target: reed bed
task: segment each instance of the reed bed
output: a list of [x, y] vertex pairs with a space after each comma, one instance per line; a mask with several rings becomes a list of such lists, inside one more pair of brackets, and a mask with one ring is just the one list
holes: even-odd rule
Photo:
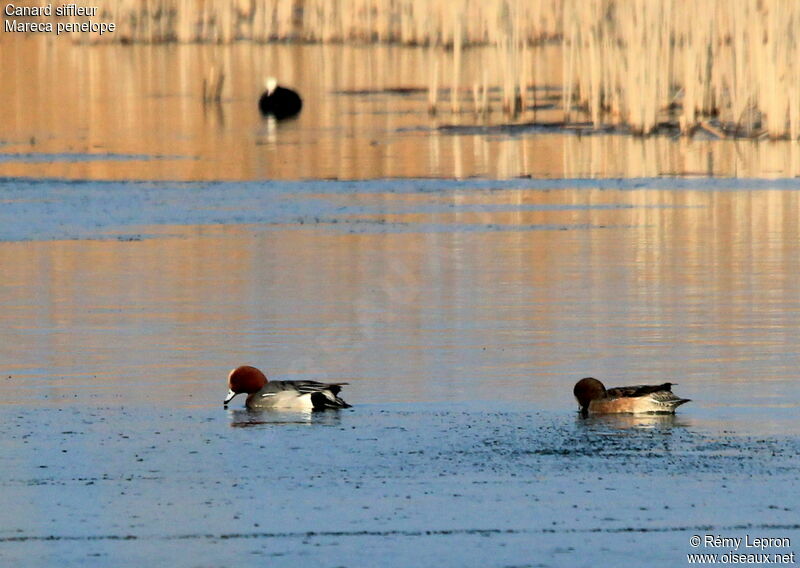
[[229, 42], [233, 40], [386, 43], [409, 45], [431, 45], [452, 47], [456, 41], [464, 45], [486, 45], [504, 40], [506, 29], [497, 16], [511, 4], [517, 5], [519, 33], [527, 42], [536, 43], [559, 37], [562, 12], [560, 1], [525, 2], [520, 0], [182, 0], [78, 0], [78, 4], [98, 6], [103, 20], [118, 22], [118, 28], [115, 37], [100, 38], [105, 41], [142, 42]]
[[[440, 110], [439, 94], [449, 94], [449, 112], [488, 115], [494, 102], [508, 116], [527, 114], [536, 108], [535, 89], [548, 86], [537, 83], [537, 46], [545, 42], [561, 42], [563, 80], [560, 89], [564, 125], [589, 124], [593, 129], [618, 129], [644, 135], [667, 129], [689, 135], [701, 130], [714, 137], [800, 138], [800, 2], [793, 0], [260, 0], [93, 0], [104, 20], [117, 22], [118, 32], [93, 39], [129, 42], [231, 42], [236, 40], [325, 42], [392, 43], [430, 48], [428, 108], [433, 112]], [[462, 62], [463, 50], [478, 46], [494, 46], [494, 60], [486, 62], [492, 73], [465, 73]], [[452, 58], [449, 65], [440, 64], [441, 58]], [[441, 74], [446, 67], [452, 71], [446, 77]], [[498, 102], [489, 93], [500, 92]]]
[[749, 136], [798, 139], [800, 133], [800, 3], [790, 0], [626, 0], [567, 0], [564, 5], [565, 36], [563, 101], [565, 120], [571, 121], [576, 109], [585, 113], [596, 128], [604, 125], [625, 126], [635, 133], [648, 134], [663, 128], [677, 127], [687, 135], [701, 128], [714, 136]]

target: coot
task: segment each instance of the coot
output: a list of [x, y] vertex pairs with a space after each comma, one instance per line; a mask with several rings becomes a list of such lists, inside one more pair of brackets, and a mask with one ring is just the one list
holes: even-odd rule
[[291, 117], [298, 114], [302, 108], [302, 100], [298, 93], [290, 89], [284, 87], [278, 86], [275, 78], [268, 78], [266, 81], [266, 90], [261, 96], [259, 100], [259, 109], [265, 115], [271, 115], [278, 119], [283, 119]]

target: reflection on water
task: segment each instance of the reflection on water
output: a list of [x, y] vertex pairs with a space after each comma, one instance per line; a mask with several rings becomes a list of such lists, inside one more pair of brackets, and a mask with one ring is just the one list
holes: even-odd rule
[[231, 427], [238, 428], [260, 427], [267, 425], [284, 425], [288, 424], [299, 425], [319, 425], [332, 426], [340, 424], [341, 419], [338, 411], [295, 411], [280, 409], [257, 410], [243, 409], [228, 410], [231, 421]]
[[[5, 79], [0, 83], [0, 122], [0, 175], [94, 179], [154, 179], [215, 180], [336, 178], [457, 177], [484, 176], [494, 178], [525, 176], [552, 178], [694, 176], [792, 177], [800, 174], [800, 143], [790, 142], [714, 141], [616, 136], [583, 136], [483, 129], [484, 119], [469, 113], [428, 115], [426, 92], [381, 92], [395, 87], [422, 87], [429, 79], [428, 50], [421, 48], [235, 44], [230, 46], [188, 45], [86, 46], [38, 35], [0, 34], [0, 65]], [[298, 120], [271, 125], [259, 115], [256, 103], [266, 76], [274, 76], [301, 92], [306, 103]], [[226, 89], [220, 105], [203, 106], [201, 84], [210, 66], [222, 63], [226, 70]], [[545, 46], [537, 56], [536, 76], [545, 86], [560, 83], [562, 55], [555, 46]], [[469, 86], [486, 70], [496, 71], [489, 58], [494, 51], [475, 48], [463, 53], [463, 84]], [[560, 120], [551, 110], [522, 113], [517, 122]], [[478, 125], [468, 134], [454, 134], [441, 126]], [[440, 62], [443, 77], [451, 77], [451, 55]], [[497, 112], [488, 118], [489, 125], [507, 120]]]
[[[369, 403], [486, 400], [519, 401], [531, 407], [575, 411], [571, 388], [579, 377], [592, 375], [609, 384], [676, 383], [691, 403], [679, 411], [719, 423], [742, 421], [757, 429], [796, 431], [800, 338], [794, 331], [800, 319], [800, 193], [790, 189], [727, 189], [697, 182], [697, 189], [599, 188], [545, 188], [437, 182], [301, 183], [263, 187], [257, 184], [194, 185], [154, 190], [150, 185], [96, 187], [86, 184], [29, 186], [19, 195], [13, 180], [3, 186], [10, 200], [46, 201], [47, 208], [22, 204], [8, 221], [29, 228], [29, 240], [59, 221], [46, 211], [74, 208], [79, 218], [100, 218], [115, 193], [143, 204], [119, 230], [146, 238], [119, 240], [102, 229], [81, 234], [94, 240], [1, 242], [0, 265], [5, 267], [0, 298], [0, 359], [9, 378], [0, 382], [5, 402], [38, 400], [44, 384], [55, 401], [85, 396], [106, 402], [194, 404], [218, 400], [229, 370], [239, 364], [256, 364], [274, 378], [349, 381], [348, 402]], [[135, 223], [177, 222], [182, 215], [189, 225], [139, 225]], [[156, 196], [174, 205], [148, 209]], [[193, 224], [211, 218], [222, 224]]]
[[[32, 177], [0, 180], [0, 362], [7, 376], [0, 383], [5, 404], [39, 401], [44, 384], [50, 405], [81, 397], [104, 403], [195, 405], [217, 400], [229, 368], [254, 363], [278, 378], [351, 381], [347, 399], [362, 403], [492, 400], [518, 401], [535, 408], [574, 409], [571, 390], [576, 379], [592, 374], [610, 385], [673, 381], [693, 403], [680, 411], [723, 425], [737, 420], [771, 431], [796, 431], [800, 306], [800, 205], [796, 181], [703, 179], [706, 174], [789, 178], [799, 172], [798, 144], [515, 133], [487, 129], [471, 115], [428, 117], [423, 93], [379, 92], [382, 88], [423, 84], [425, 50], [285, 45], [83, 47], [17, 35], [2, 38], [0, 97], [1, 176]], [[301, 89], [308, 103], [298, 120], [272, 125], [262, 120], [255, 103], [265, 74]], [[221, 106], [203, 111], [199, 81], [210, 62], [223, 60], [231, 78]], [[463, 177], [534, 177], [509, 181], [442, 181], [435, 176]], [[437, 127], [453, 122], [477, 125], [468, 135]], [[164, 178], [201, 181], [190, 183], [129, 182]], [[631, 181], [576, 179], [633, 175]], [[369, 178], [359, 183], [326, 178]], [[700, 176], [676, 181], [675, 173]], [[87, 183], [75, 179], [123, 180]]]
[[648, 414], [640, 415], [618, 414], [610, 415], [591, 415], [585, 418], [579, 416], [577, 421], [578, 425], [592, 431], [601, 432], [611, 430], [650, 429], [667, 429], [676, 427], [683, 428], [690, 427], [692, 419], [680, 414]]

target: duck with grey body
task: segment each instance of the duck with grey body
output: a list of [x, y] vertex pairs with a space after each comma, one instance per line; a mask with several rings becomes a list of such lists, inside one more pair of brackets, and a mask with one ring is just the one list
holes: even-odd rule
[[228, 378], [229, 390], [228, 394], [224, 401], [226, 407], [237, 394], [248, 394], [245, 404], [248, 409], [276, 409], [299, 410], [303, 411], [350, 408], [351, 406], [338, 396], [341, 388], [348, 383], [325, 383], [314, 381], [269, 381], [263, 372], [253, 366], [240, 366], [231, 371]]

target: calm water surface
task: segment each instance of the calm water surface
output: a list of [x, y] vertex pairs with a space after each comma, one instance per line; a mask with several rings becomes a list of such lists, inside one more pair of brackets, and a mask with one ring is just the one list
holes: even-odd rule
[[[622, 564], [646, 549], [654, 566], [684, 565], [690, 552], [727, 552], [690, 548], [693, 534], [800, 536], [798, 522], [799, 424], [800, 214], [795, 145], [495, 133], [444, 136], [425, 112], [425, 97], [340, 91], [418, 84], [426, 70], [397, 63], [379, 50], [238, 46], [217, 51], [203, 47], [93, 48], [1, 39], [4, 77], [0, 135], [0, 560], [15, 566], [138, 566], [156, 561], [176, 566], [297, 565], [587, 566]], [[277, 378], [350, 381], [345, 393], [354, 410], [315, 416], [223, 410], [226, 372], [239, 363], [256, 364]], [[677, 416], [578, 420], [570, 388], [588, 374], [611, 385], [670, 380], [680, 395], [693, 399]], [[280, 68], [307, 94], [308, 107], [297, 121], [275, 127], [258, 119], [252, 100], [259, 76], [285, 52], [308, 66]], [[228, 58], [235, 87], [218, 109], [204, 112], [197, 98], [197, 70], [212, 57]], [[55, 111], [53, 91], [41, 87], [57, 78], [66, 111]], [[358, 55], [372, 73], [353, 72]], [[664, 177], [705, 172], [721, 177]]]

